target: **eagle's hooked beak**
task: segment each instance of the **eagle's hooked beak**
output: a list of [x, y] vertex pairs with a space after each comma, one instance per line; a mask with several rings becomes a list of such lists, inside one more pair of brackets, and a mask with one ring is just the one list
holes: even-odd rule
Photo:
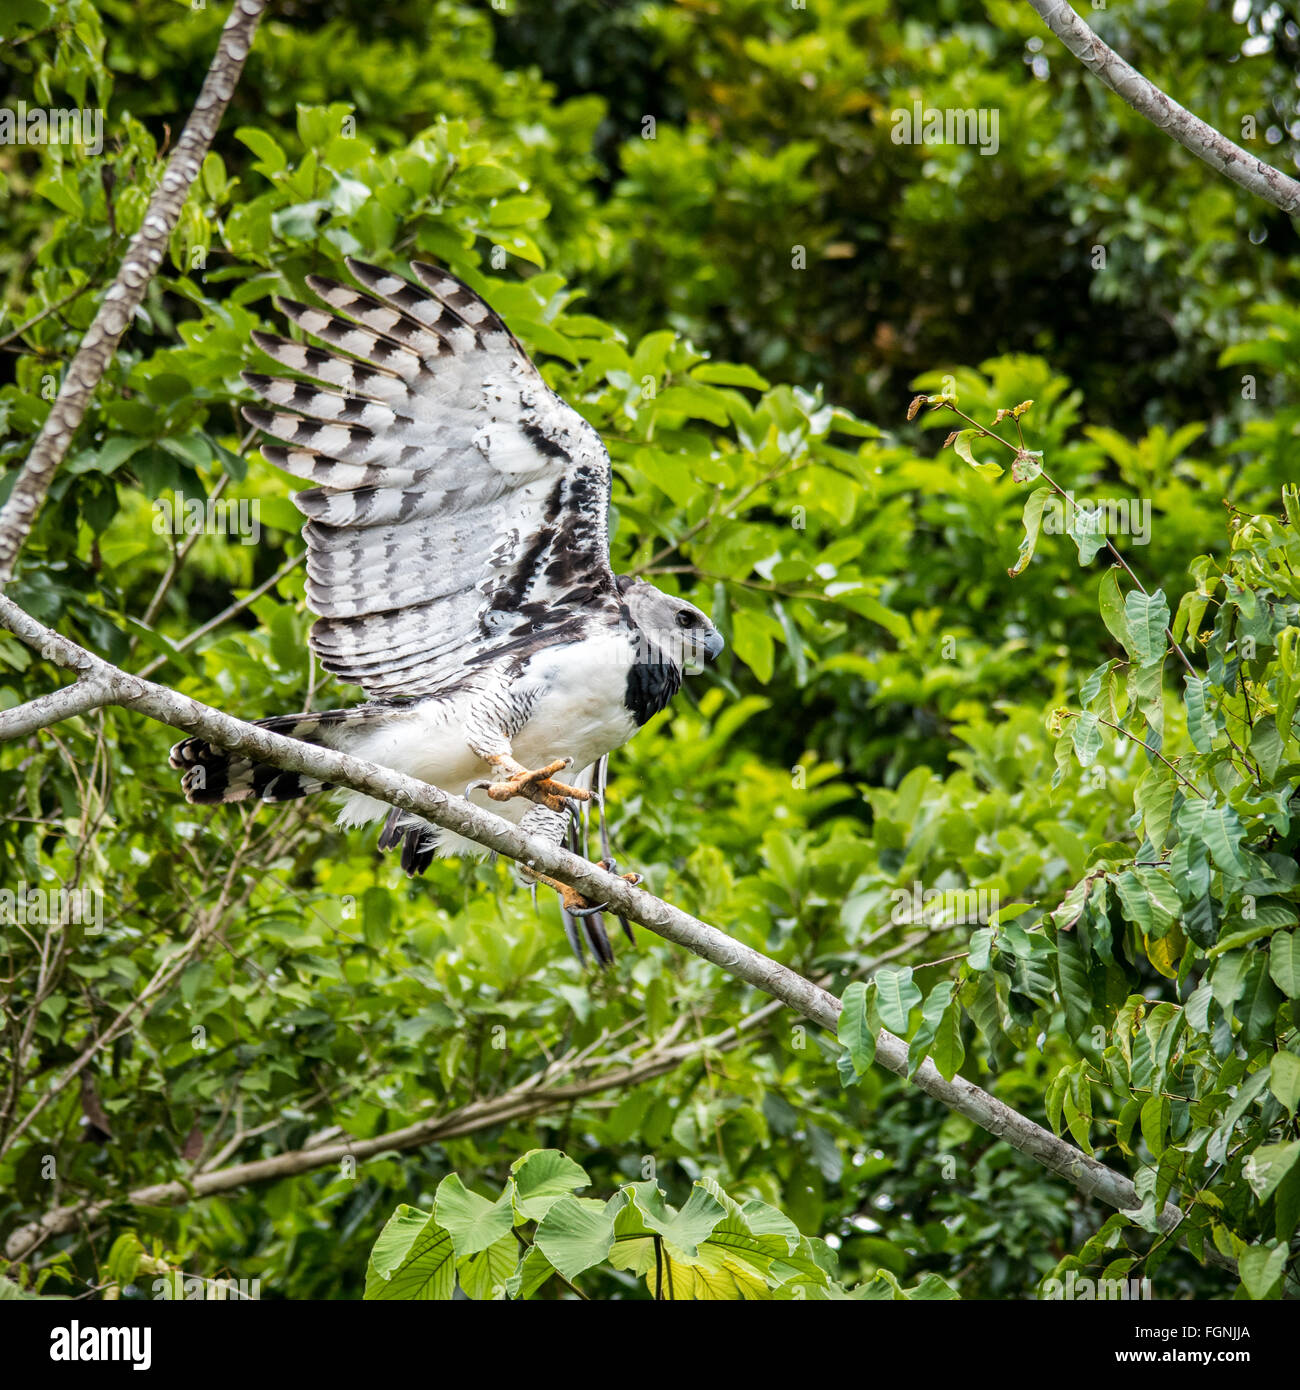
[[712, 629], [704, 637], [704, 648], [706, 659], [711, 662], [717, 658], [725, 648], [725, 641], [721, 635], [716, 629]]

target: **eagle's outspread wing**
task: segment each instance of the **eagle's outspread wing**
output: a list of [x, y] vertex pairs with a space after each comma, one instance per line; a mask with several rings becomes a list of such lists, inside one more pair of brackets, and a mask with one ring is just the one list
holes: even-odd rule
[[245, 380], [272, 408], [244, 410], [248, 421], [284, 443], [262, 450], [270, 462], [316, 485], [293, 498], [307, 518], [307, 601], [319, 616], [310, 643], [324, 668], [379, 698], [435, 694], [463, 683], [486, 666], [519, 661], [548, 642], [580, 639], [594, 628], [618, 626], [621, 602], [608, 557], [609, 457], [594, 428], [549, 389], [515, 337], [478, 295], [444, 269], [413, 263], [425, 290], [385, 270], [349, 258], [348, 269], [370, 292], [312, 276], [307, 282], [329, 310], [280, 299], [281, 310], [327, 349], [257, 332], [255, 342], [277, 363], [311, 381], [245, 373]]
[[[264, 726], [409, 773], [527, 826], [528, 833], [560, 843], [574, 806], [593, 792], [555, 780], [564, 767], [588, 765], [624, 743], [673, 697], [688, 664], [686, 646], [709, 660], [722, 648], [722, 637], [701, 611], [641, 580], [613, 576], [608, 553], [609, 456], [594, 429], [551, 391], [501, 319], [464, 283], [432, 265], [412, 266], [423, 286], [353, 259], [347, 265], [364, 290], [315, 276], [306, 282], [327, 308], [276, 301], [314, 343], [255, 333], [257, 346], [295, 377], [244, 374], [267, 407], [245, 410], [248, 421], [281, 443], [262, 447], [266, 459], [313, 485], [293, 498], [307, 518], [307, 602], [318, 615], [310, 644], [325, 670], [363, 687], [373, 699], [359, 708], [273, 717]], [[318, 781], [286, 774], [193, 738], [171, 749], [190, 801], [286, 800], [327, 789]], [[383, 821], [380, 848], [402, 847], [402, 864], [411, 875], [423, 872], [435, 853], [473, 852], [474, 846], [411, 814], [351, 791], [342, 797], [341, 825]], [[558, 890], [575, 932], [581, 919], [599, 960], [610, 958], [597, 908], [560, 882], [522, 871]]]

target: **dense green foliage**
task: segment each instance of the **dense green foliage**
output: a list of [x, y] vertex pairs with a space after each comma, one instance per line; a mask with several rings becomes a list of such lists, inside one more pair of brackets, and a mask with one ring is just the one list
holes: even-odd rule
[[[63, 1294], [169, 1271], [260, 1280], [264, 1298], [362, 1297], [369, 1255], [391, 1273], [402, 1239], [450, 1233], [462, 1288], [487, 1297], [515, 1273], [518, 1184], [515, 1157], [540, 1147], [574, 1154], [612, 1221], [671, 1224], [711, 1204], [786, 1252], [762, 1296], [790, 1297], [800, 1269], [824, 1287], [1030, 1297], [1058, 1269], [1151, 1277], [1158, 1297], [1233, 1295], [1239, 1282], [1149, 1232], [1166, 1195], [1187, 1209], [1190, 1240], [1238, 1257], [1245, 1294], [1276, 1297], [1291, 1278], [1300, 1192], [1296, 773], [1300, 763], [1300, 512], [1294, 492], [1300, 340], [1294, 231], [1106, 97], [1010, 0], [809, 7], [748, 0], [662, 5], [480, 8], [438, 4], [284, 6], [267, 20], [164, 266], [61, 471], [8, 594], [37, 617], [114, 661], [247, 718], [352, 700], [309, 668], [297, 512], [238, 418], [254, 328], [284, 329], [270, 301], [354, 253], [399, 269], [413, 256], [439, 259], [483, 292], [611, 448], [615, 567], [691, 595], [727, 635], [730, 652], [613, 761], [612, 818], [618, 857], [656, 892], [844, 995], [845, 1046], [642, 930], [607, 975], [584, 975], [568, 954], [555, 905], [512, 890], [507, 869], [440, 863], [414, 884], [363, 835], [335, 830], [327, 804], [190, 809], [166, 763], [172, 732], [115, 710], [0, 746], [0, 886], [90, 889], [102, 923], [4, 925], [0, 1108], [0, 1229], [84, 1199], [118, 1204], [9, 1273]], [[0, 146], [1, 500], [145, 205], [215, 45], [224, 6], [24, 0], [0, 24], [0, 54], [30, 104], [104, 106], [105, 150]], [[1235, 136], [1253, 112], [1260, 152], [1290, 169], [1294, 143], [1267, 93], [1293, 87], [1294, 35], [1252, 47], [1227, 6], [1141, 2], [1091, 18], [1154, 78]], [[1116, 1216], [869, 1062], [875, 1024], [1137, 1178], [1145, 1206]], [[1001, 111], [1001, 151], [893, 144], [890, 110], [918, 99]], [[128, 1206], [127, 1192], [244, 1162], [342, 1144], [357, 1153], [177, 1205]], [[257, 504], [261, 536], [171, 534], [155, 504], [177, 497]], [[1051, 491], [1040, 470], [1076, 498], [1135, 504], [1149, 528], [1112, 537], [1132, 575]], [[60, 671], [0, 633], [0, 708], [63, 683]], [[588, 1297], [652, 1297], [643, 1250], [631, 1267], [599, 1256], [573, 1278]], [[998, 895], [980, 922], [927, 912], [914, 887]], [[453, 1193], [468, 1223], [501, 1194], [506, 1225], [480, 1247], [442, 1213]], [[1016, 459], [953, 415], [950, 405], [1028, 451]], [[912, 388], [938, 398], [908, 422]]]

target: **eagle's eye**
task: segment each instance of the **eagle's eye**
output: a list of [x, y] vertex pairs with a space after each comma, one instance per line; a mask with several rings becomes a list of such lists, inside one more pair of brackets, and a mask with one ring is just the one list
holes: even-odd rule
[[676, 625], [682, 628], [690, 628], [697, 625], [696, 615], [687, 610], [681, 610], [676, 615]]

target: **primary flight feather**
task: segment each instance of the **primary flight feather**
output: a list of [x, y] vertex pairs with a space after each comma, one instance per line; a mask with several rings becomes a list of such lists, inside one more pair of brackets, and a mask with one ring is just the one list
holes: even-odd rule
[[[422, 287], [388, 271], [349, 258], [347, 265], [364, 290], [312, 275], [306, 282], [327, 308], [278, 299], [280, 309], [320, 346], [257, 332], [256, 346], [294, 378], [244, 373], [268, 408], [244, 410], [248, 421], [280, 443], [262, 448], [266, 459], [313, 485], [293, 498], [307, 519], [307, 602], [318, 616], [309, 643], [324, 669], [363, 688], [371, 700], [356, 708], [262, 719], [264, 727], [393, 768], [470, 799], [555, 844], [563, 839], [575, 804], [591, 792], [555, 779], [566, 766], [587, 767], [624, 743], [674, 696], [686, 671], [719, 654], [723, 640], [703, 612], [643, 581], [613, 575], [606, 527], [612, 475], [609, 456], [595, 429], [549, 389], [515, 337], [478, 294], [442, 268], [412, 263]], [[187, 738], [170, 751], [189, 801], [286, 800], [326, 789], [319, 783]], [[397, 847], [408, 874], [422, 873], [436, 854], [484, 854], [482, 848], [373, 798], [347, 791], [337, 819], [345, 827], [381, 820], [380, 848]], [[556, 882], [568, 914], [590, 918], [590, 942], [601, 960], [610, 954], [592, 904]]]

